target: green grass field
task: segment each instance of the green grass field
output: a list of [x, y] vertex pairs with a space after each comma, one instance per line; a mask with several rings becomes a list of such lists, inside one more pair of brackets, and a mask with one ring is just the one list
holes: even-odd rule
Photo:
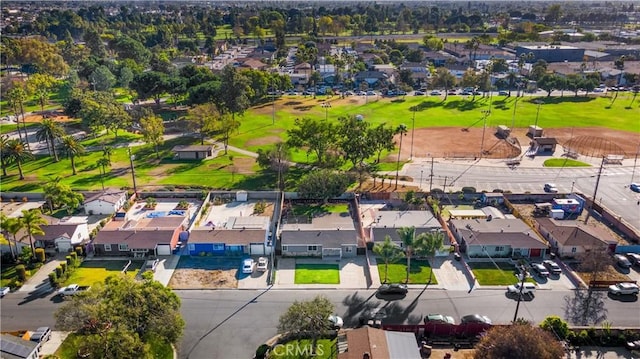
[[295, 276], [294, 284], [340, 284], [339, 267], [337, 264], [300, 264], [296, 263]]
[[[490, 262], [468, 262], [468, 264], [480, 285], [510, 285], [516, 283], [518, 280], [515, 274], [515, 268], [513, 264], [501, 262], [492, 263]], [[527, 278], [526, 281], [534, 283], [535, 281], [531, 278]]]
[[[425, 284], [429, 283], [429, 279], [431, 272], [431, 268], [429, 262], [425, 260], [421, 260], [411, 259], [411, 269], [409, 275], [409, 284]], [[406, 277], [406, 258], [398, 262], [389, 264], [388, 269], [387, 283], [405, 283]], [[385, 267], [384, 262], [378, 258], [377, 260], [377, 264], [380, 280], [384, 282]], [[431, 278], [431, 284], [437, 284], [437, 279], [434, 274]]]
[[590, 164], [579, 161], [566, 158], [554, 158], [546, 160], [543, 162], [544, 167], [588, 167], [592, 166]]
[[[109, 276], [122, 274], [122, 270], [129, 260], [106, 260], [104, 261], [92, 260], [90, 261], [84, 261], [69, 277], [62, 285], [65, 286], [70, 284], [91, 285], [102, 282]], [[127, 276], [134, 277], [138, 274], [144, 263], [143, 261], [132, 261], [126, 273]]]

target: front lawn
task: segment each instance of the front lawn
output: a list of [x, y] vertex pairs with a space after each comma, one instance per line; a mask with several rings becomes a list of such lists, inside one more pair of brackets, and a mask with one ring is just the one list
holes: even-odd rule
[[[120, 274], [125, 266], [128, 262], [128, 260], [107, 260], [103, 261], [97, 260], [93, 260], [89, 261], [84, 261], [79, 267], [74, 270], [66, 281], [61, 285], [65, 286], [70, 284], [89, 285], [89, 286], [99, 282], [103, 282], [108, 276]], [[144, 263], [143, 261], [132, 261], [126, 273], [127, 276], [134, 277], [138, 274]]]
[[329, 213], [341, 213], [349, 211], [349, 207], [348, 203], [327, 203], [323, 204], [315, 204], [293, 205], [293, 213], [296, 215], [305, 215], [311, 218], [324, 214]]
[[[480, 285], [511, 285], [517, 282], [518, 280], [516, 276], [515, 266], [509, 263], [501, 262], [491, 263], [493, 262], [468, 262], [468, 264]], [[536, 283], [533, 279], [529, 277], [525, 281]]]
[[318, 338], [314, 354], [312, 350], [312, 339], [302, 339], [298, 340], [293, 340], [286, 343], [279, 344], [272, 349], [268, 358], [289, 359], [309, 358], [320, 359], [333, 359], [337, 358], [337, 354], [336, 339], [319, 339]]
[[[15, 282], [19, 280], [16, 273], [15, 269], [15, 265], [2, 265], [1, 272], [0, 283], [0, 287], [15, 287]], [[26, 275], [27, 279], [37, 272], [39, 268], [42, 264], [39, 263], [38, 266], [33, 269], [28, 269], [25, 264], [26, 271]]]
[[295, 272], [295, 284], [340, 284], [339, 267], [337, 264], [298, 264], [297, 262]]
[[566, 158], [551, 158], [553, 159], [548, 159], [544, 161], [543, 166], [546, 167], [590, 167], [591, 165], [590, 164], [575, 160]]
[[[430, 263], [426, 260], [421, 260], [411, 259], [411, 267], [409, 275], [409, 280], [408, 284], [428, 284], [431, 271]], [[388, 264], [388, 270], [387, 283], [405, 283], [406, 277], [406, 259], [393, 263]], [[384, 282], [385, 264], [379, 257], [377, 260], [377, 264], [380, 280]], [[436, 284], [438, 283], [435, 275], [432, 275], [430, 284]]]

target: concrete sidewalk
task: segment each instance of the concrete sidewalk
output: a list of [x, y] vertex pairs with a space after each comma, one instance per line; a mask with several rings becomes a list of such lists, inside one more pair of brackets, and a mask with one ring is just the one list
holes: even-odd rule
[[64, 260], [54, 258], [47, 262], [31, 277], [27, 279], [27, 280], [19, 290], [18, 288], [18, 292], [26, 292], [30, 293], [38, 291], [52, 291], [53, 289], [50, 284], [48, 277], [49, 273], [53, 272], [62, 262], [67, 262]]

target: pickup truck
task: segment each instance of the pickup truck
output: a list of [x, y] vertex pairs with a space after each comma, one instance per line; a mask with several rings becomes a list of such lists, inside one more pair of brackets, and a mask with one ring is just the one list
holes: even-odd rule
[[70, 285], [62, 288], [58, 290], [57, 294], [62, 297], [75, 295], [76, 294], [86, 291], [90, 289], [90, 286], [81, 286], [77, 284], [72, 284]]
[[[521, 293], [524, 295], [533, 295], [535, 292], [536, 288], [535, 284], [526, 282], [522, 285], [521, 283], [514, 284], [516, 285], [511, 285], [507, 287], [507, 292], [510, 294], [517, 294]], [[522, 291], [521, 288], [521, 284], [522, 286]]]

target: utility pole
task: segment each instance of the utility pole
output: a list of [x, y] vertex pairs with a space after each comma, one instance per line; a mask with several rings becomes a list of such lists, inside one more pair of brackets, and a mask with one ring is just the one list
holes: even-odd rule
[[517, 300], [517, 304], [513, 319], [513, 323], [515, 323], [517, 319], [520, 304], [523, 294], [524, 283], [527, 275], [527, 272], [525, 268], [521, 264], [520, 268], [521, 272], [521, 276], [520, 287]]
[[412, 123], [412, 132], [411, 141], [410, 156], [411, 161], [413, 158], [413, 146], [414, 142], [415, 126], [415, 112], [416, 114], [415, 108], [413, 112]]
[[275, 123], [275, 90], [273, 84], [273, 76], [271, 79], [272, 98], [272, 125], [276, 124]]
[[634, 162], [631, 179], [630, 183], [633, 183], [634, 179], [637, 162], [638, 158], [638, 155], [640, 151], [640, 144], [637, 149], [635, 155]]
[[423, 169], [421, 169], [420, 174], [420, 187], [419, 187], [421, 191], [422, 184], [423, 172], [424, 172]]
[[536, 117], [534, 127], [535, 125], [535, 130], [537, 130], [539, 115], [540, 109], [542, 102], [543, 101], [539, 99], [534, 102], [537, 103], [538, 106], [537, 107]]
[[519, 98], [520, 97], [516, 97], [514, 104], [514, 108], [512, 116], [512, 121], [511, 132], [515, 131], [514, 130], [515, 124], [515, 118], [517, 105]]
[[484, 144], [486, 128], [486, 120], [489, 115], [490, 115], [491, 111], [489, 110], [482, 110], [483, 116], [483, 129], [481, 143], [480, 154], [480, 158], [484, 157], [483, 156], [484, 148]]
[[430, 173], [429, 192], [431, 192], [432, 188], [434, 173], [434, 159], [435, 158], [431, 157], [431, 168]]
[[134, 162], [132, 161], [136, 158], [134, 157], [136, 156], [131, 153], [131, 149], [129, 146], [127, 149], [128, 151], [130, 163], [130, 167], [132, 175], [133, 183], [134, 194], [136, 197], [137, 199], [137, 190], [135, 174]]
[[603, 169], [605, 158], [604, 156], [601, 161], [601, 164], [598, 172], [592, 201], [590, 207], [589, 205], [589, 210], [585, 218], [585, 219], [584, 223], [587, 224], [589, 218], [592, 210], [593, 210], [593, 206], [595, 202], [596, 201], [599, 184]]

